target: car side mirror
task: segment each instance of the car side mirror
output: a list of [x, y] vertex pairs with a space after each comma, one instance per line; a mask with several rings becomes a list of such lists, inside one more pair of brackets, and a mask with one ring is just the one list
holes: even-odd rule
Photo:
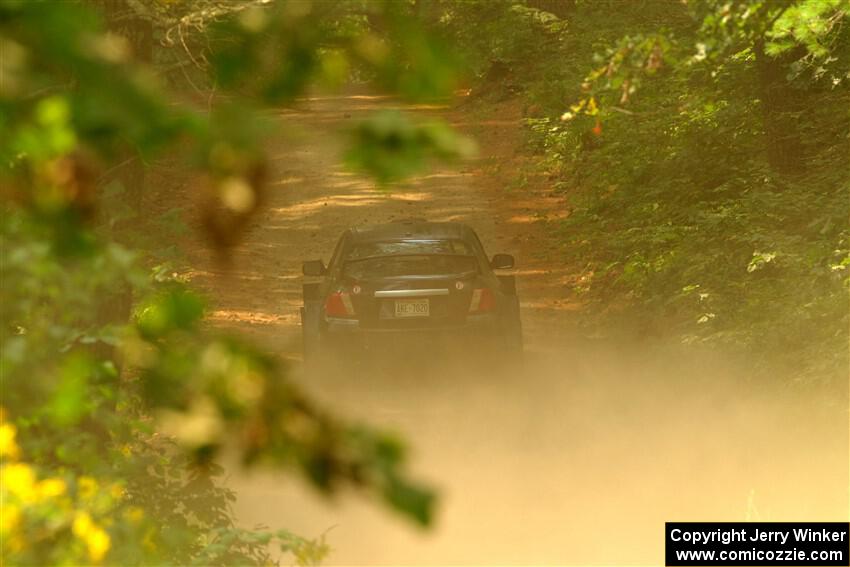
[[491, 268], [496, 269], [509, 269], [514, 267], [515, 262], [513, 256], [508, 254], [495, 254], [492, 259], [490, 263]]
[[302, 271], [303, 275], [308, 276], [321, 276], [326, 273], [327, 269], [322, 260], [313, 260], [309, 261], [303, 262], [302, 267]]

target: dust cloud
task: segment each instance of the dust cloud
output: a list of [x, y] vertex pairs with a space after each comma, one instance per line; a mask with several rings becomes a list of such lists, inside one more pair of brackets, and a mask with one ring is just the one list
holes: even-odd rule
[[664, 521], [819, 521], [848, 519], [848, 440], [846, 392], [801, 394], [785, 388], [781, 376], [769, 385], [752, 383], [728, 361], [709, 354], [577, 341], [557, 351], [531, 352], [520, 374], [482, 373], [469, 366], [443, 365], [431, 359], [430, 367], [412, 358], [411, 368], [349, 368], [304, 381], [315, 397], [340, 413], [399, 432], [413, 449], [411, 471], [440, 490], [440, 505], [435, 528], [425, 532], [377, 505], [351, 494], [332, 501], [306, 491], [298, 480], [284, 475], [256, 472], [232, 478], [239, 495], [237, 513], [246, 525], [284, 526], [308, 537], [325, 533], [334, 550], [326, 564], [658, 564], [663, 556]]

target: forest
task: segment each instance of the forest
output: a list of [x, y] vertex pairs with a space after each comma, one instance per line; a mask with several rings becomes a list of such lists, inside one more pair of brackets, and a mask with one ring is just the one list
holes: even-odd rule
[[[0, 563], [11, 565], [229, 565], [420, 563], [620, 564], [657, 561], [664, 518], [605, 550], [596, 521], [640, 520], [648, 510], [700, 520], [847, 520], [850, 305], [850, 2], [836, 0], [0, 0]], [[297, 318], [302, 260], [330, 256], [337, 236], [352, 225], [412, 215], [474, 224], [489, 251], [515, 254], [526, 348], [523, 371], [501, 381], [456, 369], [434, 373], [428, 390], [414, 379], [343, 368], [325, 384], [305, 377]], [[526, 533], [517, 510], [544, 505], [529, 490], [538, 476], [555, 496], [557, 478], [576, 483], [553, 517], [536, 517]], [[318, 500], [285, 495], [287, 514], [263, 516], [260, 487], [286, 483]], [[632, 449], [665, 454], [678, 434], [697, 436], [675, 467], [657, 469]], [[679, 507], [659, 480], [675, 473], [689, 492]], [[465, 527], [430, 555], [416, 534], [440, 534]], [[561, 548], [546, 526], [563, 520], [579, 542]], [[309, 503], [345, 502], [312, 520]], [[779, 446], [797, 456], [786, 463], [763, 456]], [[364, 518], [365, 543], [345, 530]], [[656, 496], [657, 505], [630, 499], [643, 489]], [[788, 481], [769, 480], [781, 465]], [[796, 480], [815, 478], [809, 493]]]

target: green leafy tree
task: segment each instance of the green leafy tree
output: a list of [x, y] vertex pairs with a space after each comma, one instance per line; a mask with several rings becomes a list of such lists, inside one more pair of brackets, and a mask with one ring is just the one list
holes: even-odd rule
[[[567, 2], [557, 9], [537, 2], [489, 3], [484, 26], [453, 26], [453, 22], [474, 22], [480, 11], [469, 3], [447, 3], [433, 21], [455, 33], [467, 51], [485, 56], [494, 40], [489, 31], [517, 27], [514, 13], [534, 13], [517, 59], [511, 91], [524, 97], [530, 146], [540, 155], [540, 167], [566, 200], [569, 216], [554, 229], [563, 243], [565, 264], [577, 267], [571, 291], [584, 303], [583, 321], [594, 333], [675, 337], [688, 343], [714, 345], [747, 358], [763, 377], [793, 370], [797, 383], [846, 382], [848, 312], [847, 307], [849, 235], [845, 211], [850, 174], [846, 164], [850, 141], [850, 12], [846, 2], [827, 0], [702, 0], [691, 2]], [[483, 81], [499, 97], [500, 83]]]
[[[304, 564], [319, 561], [329, 550], [323, 539], [306, 540], [286, 532], [238, 530], [229, 507], [235, 495], [217, 482], [216, 456], [225, 445], [235, 448], [245, 464], [264, 462], [298, 471], [315, 488], [330, 494], [347, 487], [370, 494], [422, 526], [432, 522], [434, 493], [406, 476], [404, 444], [391, 435], [329, 416], [287, 380], [288, 367], [242, 340], [210, 331], [203, 323], [205, 302], [174, 276], [161, 240], [138, 246], [145, 163], [165, 151], [176, 152], [204, 183], [201, 216], [209, 241], [225, 257], [262, 203], [266, 172], [262, 141], [265, 107], [291, 103], [311, 86], [341, 84], [356, 70], [376, 84], [415, 101], [447, 95], [452, 87], [453, 68], [441, 44], [432, 40], [394, 2], [244, 2], [116, 0], [66, 2], [0, 1], [0, 184], [2, 188], [0, 342], [2, 508], [0, 531], [3, 561], [12, 564], [187, 564], [210, 565], [269, 563], [272, 542]], [[355, 129], [348, 161], [385, 182], [426, 166], [429, 159], [453, 159], [469, 147], [442, 124], [417, 124], [400, 115], [369, 118]], [[206, 98], [206, 109], [198, 105], [200, 93], [223, 93], [229, 96]], [[165, 230], [164, 219], [143, 225], [147, 231]]]

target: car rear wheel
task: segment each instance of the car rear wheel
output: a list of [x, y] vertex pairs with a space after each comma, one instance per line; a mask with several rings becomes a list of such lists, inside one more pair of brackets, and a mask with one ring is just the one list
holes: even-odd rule
[[309, 364], [316, 359], [320, 349], [320, 342], [321, 338], [320, 334], [322, 311], [322, 302], [316, 297], [318, 294], [318, 284], [304, 284], [303, 289], [304, 305], [300, 310], [302, 337], [302, 345], [303, 357], [305, 364]]
[[503, 321], [503, 344], [508, 362], [522, 363], [524, 349], [523, 342], [522, 323], [521, 323], [519, 299], [516, 293], [516, 285], [514, 276], [498, 276], [502, 285], [502, 289], [506, 294], [507, 300]]
[[316, 358], [319, 348], [319, 344], [320, 338], [318, 330], [318, 320], [308, 307], [302, 307], [300, 311], [302, 332], [302, 346], [303, 358], [306, 363]]
[[[517, 315], [507, 322], [503, 337], [506, 357], [509, 363], [514, 363], [518, 364], [522, 362], [524, 350], [521, 321]], [[516, 309], [518, 312], [518, 304]]]

